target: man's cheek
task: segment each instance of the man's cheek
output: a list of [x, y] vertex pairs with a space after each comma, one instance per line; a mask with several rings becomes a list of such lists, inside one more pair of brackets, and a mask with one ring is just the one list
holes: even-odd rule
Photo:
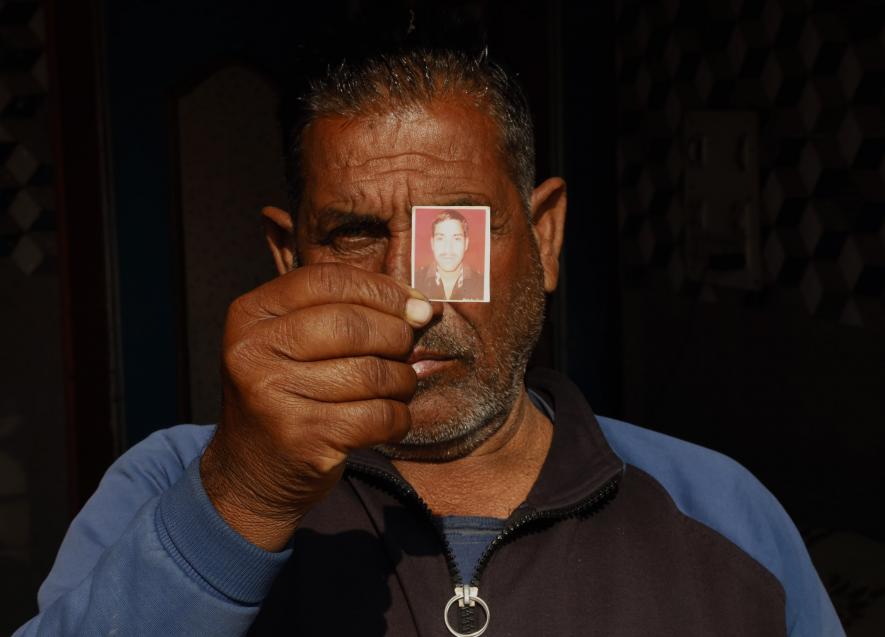
[[[478, 337], [477, 346], [489, 349], [489, 343], [493, 343], [495, 335], [498, 330], [495, 324], [497, 320], [493, 306], [495, 298], [493, 294], [491, 303], [474, 303], [468, 302], [447, 304], [458, 315], [457, 319], [460, 324], [459, 329], [471, 329]], [[477, 352], [478, 356], [483, 353]]]

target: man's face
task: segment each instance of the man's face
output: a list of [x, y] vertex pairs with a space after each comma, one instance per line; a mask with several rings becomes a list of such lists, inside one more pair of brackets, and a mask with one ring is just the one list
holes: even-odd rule
[[[491, 207], [490, 303], [443, 304], [443, 312], [417, 333], [411, 361], [418, 376], [418, 390], [409, 405], [413, 428], [402, 442], [383, 450], [397, 457], [446, 459], [469, 452], [494, 432], [520, 392], [524, 367], [541, 327], [543, 308], [543, 276], [536, 245], [518, 193], [499, 154], [499, 142], [494, 122], [469, 104], [453, 101], [436, 101], [420, 109], [348, 119], [329, 116], [316, 121], [305, 131], [303, 150], [304, 190], [296, 222], [296, 247], [303, 264], [337, 261], [388, 275], [408, 284], [411, 276], [411, 206], [416, 205], [483, 205]], [[452, 262], [460, 263], [466, 244], [459, 251], [452, 250]], [[456, 221], [446, 226], [449, 236], [461, 227]]]
[[440, 270], [447, 272], [456, 272], [460, 267], [469, 244], [468, 238], [464, 232], [463, 225], [458, 219], [445, 219], [435, 224], [431, 241], [432, 248], [436, 262]]

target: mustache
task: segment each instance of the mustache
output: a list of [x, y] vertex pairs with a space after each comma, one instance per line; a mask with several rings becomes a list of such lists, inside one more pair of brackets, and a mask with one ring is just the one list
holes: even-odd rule
[[420, 332], [414, 345], [443, 355], [469, 362], [475, 359], [478, 345], [476, 336], [468, 326], [460, 326], [451, 320], [447, 320], [445, 314], [440, 319], [433, 321]]

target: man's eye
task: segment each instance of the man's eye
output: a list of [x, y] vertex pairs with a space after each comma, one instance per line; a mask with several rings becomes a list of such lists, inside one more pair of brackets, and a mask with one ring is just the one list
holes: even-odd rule
[[379, 240], [388, 238], [387, 228], [378, 224], [348, 224], [332, 229], [318, 242], [322, 245], [331, 247], [339, 251], [351, 251], [369, 247]]

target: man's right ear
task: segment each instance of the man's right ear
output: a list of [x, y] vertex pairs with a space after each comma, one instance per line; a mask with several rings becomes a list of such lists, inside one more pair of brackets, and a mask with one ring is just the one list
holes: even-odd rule
[[532, 228], [539, 250], [541, 263], [544, 271], [544, 288], [546, 293], [552, 293], [557, 285], [559, 273], [559, 261], [564, 234], [564, 226], [567, 206], [566, 183], [561, 177], [550, 177], [535, 188], [531, 196]]
[[295, 241], [293, 220], [289, 213], [281, 209], [271, 206], [267, 206], [262, 209], [261, 213], [264, 219], [266, 239], [274, 260], [278, 272], [281, 276], [292, 270], [297, 264], [297, 259], [294, 250]]

